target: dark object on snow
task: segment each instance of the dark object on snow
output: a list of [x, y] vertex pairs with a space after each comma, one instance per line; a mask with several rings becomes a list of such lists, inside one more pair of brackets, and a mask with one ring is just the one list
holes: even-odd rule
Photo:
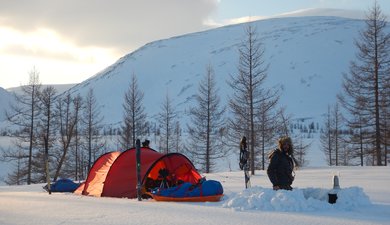
[[337, 199], [338, 198], [337, 193], [328, 193], [328, 201], [331, 205], [332, 204], [336, 203]]
[[[51, 192], [73, 192], [78, 188], [80, 184], [78, 184], [69, 179], [60, 179], [55, 182], [56, 183], [51, 184]], [[46, 190], [47, 192], [48, 190], [48, 185], [47, 185], [42, 188]]]
[[146, 139], [144, 140], [146, 141], [142, 142], [142, 147], [149, 147], [150, 143], [150, 141]]
[[328, 201], [331, 205], [332, 204], [336, 203], [338, 197], [337, 194], [340, 189], [339, 179], [337, 175], [334, 175], [333, 178], [333, 188], [328, 194]]

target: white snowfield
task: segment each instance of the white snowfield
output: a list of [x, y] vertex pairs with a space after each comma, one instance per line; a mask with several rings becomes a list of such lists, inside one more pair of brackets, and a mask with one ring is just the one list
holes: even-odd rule
[[[44, 184], [25, 186], [0, 186], [0, 224], [8, 225], [17, 224], [26, 225], [63, 224], [92, 224], [96, 225], [137, 224], [147, 225], [152, 224], [204, 224], [208, 225], [267, 224], [295, 224], [304, 225], [323, 224], [342, 225], [390, 224], [390, 167], [322, 167], [320, 168], [306, 168], [296, 171], [296, 177], [293, 185], [294, 191], [273, 191], [265, 171], [256, 171], [256, 175], [251, 177], [252, 188], [245, 190], [243, 172], [239, 171], [210, 174], [204, 174], [206, 178], [220, 181], [224, 188], [225, 195], [220, 202], [193, 203], [159, 202], [152, 200], [137, 201], [136, 199], [100, 198], [76, 195], [71, 193], [54, 193], [50, 195], [41, 188]], [[329, 204], [327, 195], [333, 186], [332, 179], [335, 174], [339, 176], [341, 188], [338, 192], [338, 198], [336, 204]]]

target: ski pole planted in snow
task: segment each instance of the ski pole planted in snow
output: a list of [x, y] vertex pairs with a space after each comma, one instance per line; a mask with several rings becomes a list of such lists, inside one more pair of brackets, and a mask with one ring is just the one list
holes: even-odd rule
[[141, 150], [140, 141], [138, 138], [136, 141], [136, 165], [137, 183], [137, 193], [138, 201], [142, 201], [141, 194], [142, 196], [141, 189], [141, 175], [140, 171], [141, 163], [141, 159], [140, 154], [141, 156]]
[[247, 150], [247, 145], [246, 138], [247, 137], [243, 136], [240, 142], [240, 160], [239, 165], [241, 170], [244, 170], [245, 182], [245, 187], [246, 189], [251, 187], [250, 181], [249, 168], [248, 160], [249, 156], [249, 152]]

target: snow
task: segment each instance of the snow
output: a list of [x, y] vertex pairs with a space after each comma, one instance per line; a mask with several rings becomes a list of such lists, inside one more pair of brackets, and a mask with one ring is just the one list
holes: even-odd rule
[[[165, 202], [157, 202], [153, 200], [144, 200], [140, 202], [135, 199], [117, 198], [100, 198], [76, 195], [71, 193], [54, 193], [50, 195], [42, 189], [43, 184], [19, 186], [0, 186], [0, 223], [9, 225], [18, 224], [92, 224], [96, 225], [119, 224], [226, 224], [261, 224], [330, 224], [334, 225], [359, 224], [389, 224], [390, 218], [390, 172], [389, 167], [322, 167], [318, 168], [304, 168], [296, 171], [296, 178], [293, 185], [294, 191], [273, 191], [270, 183], [264, 171], [257, 171], [251, 178], [252, 188], [245, 190], [243, 172], [238, 171], [209, 174], [203, 174], [207, 179], [218, 180], [223, 184], [225, 197], [219, 202], [191, 203]], [[327, 195], [333, 189], [332, 178], [336, 173], [339, 177], [341, 188], [338, 192], [338, 198], [336, 204], [328, 204]]]

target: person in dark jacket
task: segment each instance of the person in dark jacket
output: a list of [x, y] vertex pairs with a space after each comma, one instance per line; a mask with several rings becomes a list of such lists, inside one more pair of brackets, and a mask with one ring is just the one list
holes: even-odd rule
[[292, 155], [293, 153], [293, 147], [292, 142], [290, 137], [283, 137], [278, 140], [278, 149], [274, 150], [269, 156], [270, 162], [267, 170], [267, 174], [270, 180], [273, 185], [273, 189], [276, 190], [283, 189], [288, 190], [292, 190], [291, 186], [293, 182], [294, 178], [294, 163]]

